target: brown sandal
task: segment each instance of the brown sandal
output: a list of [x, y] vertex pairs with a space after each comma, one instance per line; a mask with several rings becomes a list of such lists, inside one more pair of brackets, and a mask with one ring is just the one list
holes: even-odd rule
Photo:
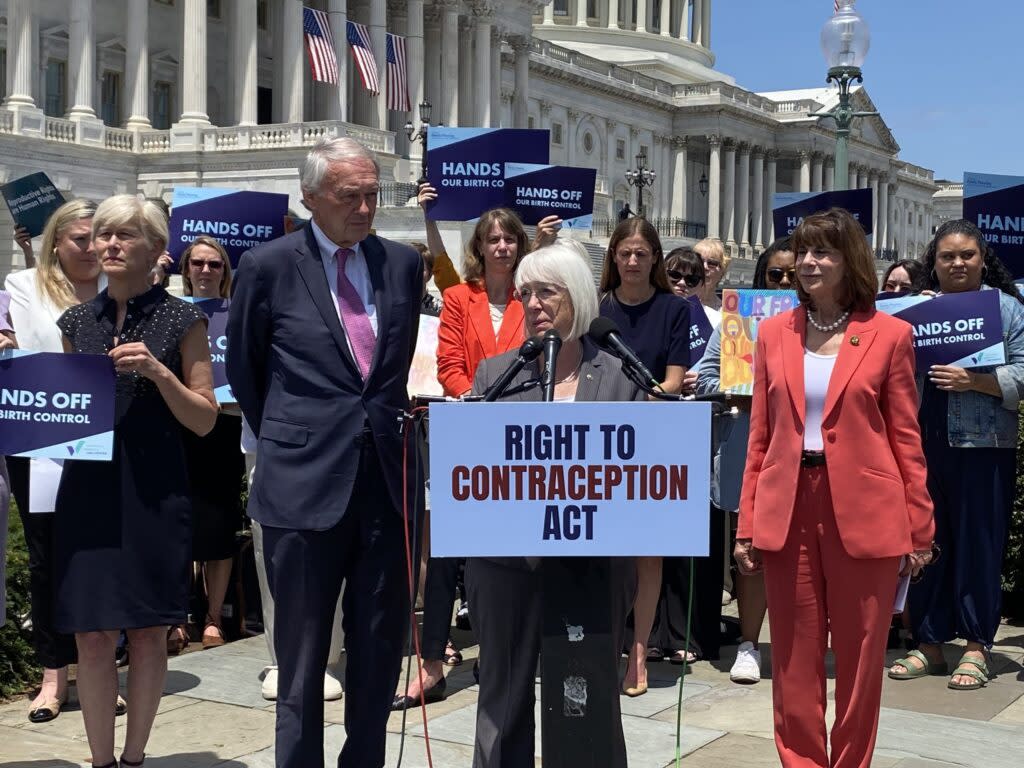
[[167, 636], [167, 651], [169, 655], [175, 656], [181, 653], [188, 645], [190, 640], [187, 628], [184, 624], [170, 626]]
[[[215, 621], [211, 615], [207, 614], [202, 636], [202, 646], [204, 650], [223, 646], [226, 642], [223, 636], [222, 630], [219, 624]], [[211, 626], [217, 631], [216, 635], [206, 633]]]

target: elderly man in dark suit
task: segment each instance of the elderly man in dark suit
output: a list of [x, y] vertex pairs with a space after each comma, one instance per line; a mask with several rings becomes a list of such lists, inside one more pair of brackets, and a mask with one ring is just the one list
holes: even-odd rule
[[[371, 152], [351, 138], [322, 139], [310, 151], [300, 172], [304, 204], [313, 214], [309, 226], [245, 253], [240, 260], [228, 326], [227, 376], [243, 413], [258, 438], [258, 459], [247, 512], [262, 525], [266, 568], [276, 613], [275, 647], [279, 665], [275, 761], [278, 768], [311, 768], [324, 765], [322, 688], [335, 606], [344, 581], [343, 616], [347, 653], [345, 722], [347, 738], [339, 759], [340, 768], [384, 766], [387, 717], [397, 683], [409, 605], [403, 524], [412, 525], [403, 508], [401, 418], [408, 405], [406, 382], [417, 335], [423, 264], [413, 248], [370, 235], [379, 188], [379, 166]], [[407, 499], [417, 499], [417, 489], [409, 484]]]

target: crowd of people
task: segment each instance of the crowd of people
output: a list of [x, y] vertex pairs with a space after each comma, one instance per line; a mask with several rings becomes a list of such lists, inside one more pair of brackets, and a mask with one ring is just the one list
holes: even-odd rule
[[[445, 698], [445, 669], [463, 661], [450, 633], [456, 599], [480, 646], [475, 768], [518, 768], [534, 761], [534, 676], [541, 644], [541, 582], [536, 558], [430, 558], [428, 512], [422, 519], [422, 558], [408, 545], [408, 509], [424, 507], [422, 475], [403, 471], [404, 446], [394, 424], [410, 407], [406, 386], [421, 313], [439, 316], [437, 372], [445, 396], [481, 394], [504, 372], [525, 339], [556, 329], [563, 341], [555, 366], [555, 401], [634, 401], [649, 397], [586, 332], [598, 316], [612, 320], [665, 394], [707, 394], [719, 391], [723, 340], [721, 290], [730, 255], [715, 238], [665, 253], [657, 229], [643, 217], [624, 217], [611, 235], [597, 287], [582, 249], [560, 234], [558, 217], [543, 219], [532, 240], [514, 211], [498, 207], [480, 215], [456, 271], [435, 223], [425, 216], [426, 243], [400, 244], [372, 234], [380, 170], [372, 153], [350, 138], [317, 143], [303, 163], [300, 180], [308, 225], [244, 254], [236, 268], [216, 238], [199, 236], [179, 259], [186, 297], [229, 300], [227, 372], [238, 406], [215, 402], [205, 314], [166, 290], [167, 211], [131, 195], [67, 202], [49, 219], [37, 254], [19, 237], [37, 266], [9, 275], [10, 316], [0, 317], [0, 348], [109, 355], [116, 371], [114, 458], [109, 462], [66, 461], [50, 514], [28, 514], [36, 459], [0, 458], [0, 513], [14, 493], [30, 557], [32, 642], [44, 675], [27, 717], [38, 723], [57, 718], [68, 695], [67, 665], [77, 662], [77, 687], [94, 766], [114, 767], [114, 717], [128, 712], [121, 766], [141, 766], [171, 654], [189, 644], [189, 595], [198, 584], [206, 614], [192, 632], [206, 649], [226, 642], [222, 613], [243, 520], [240, 491], [245, 477], [270, 663], [262, 681], [263, 696], [277, 701], [276, 764], [280, 767], [323, 765], [323, 701], [345, 696], [346, 739], [340, 765], [383, 765], [387, 713]], [[626, 658], [620, 693], [631, 698], [648, 692], [648, 663], [720, 659], [722, 591], [737, 593], [741, 636], [730, 678], [751, 685], [763, 676], [759, 642], [766, 613], [770, 623], [776, 742], [783, 765], [868, 766], [875, 741], [885, 652], [893, 621], [909, 630], [917, 646], [887, 670], [895, 681], [945, 674], [952, 690], [976, 690], [988, 681], [987, 657], [1000, 619], [1000, 572], [1015, 484], [1018, 407], [1024, 392], [1024, 303], [1007, 270], [978, 229], [962, 219], [941, 225], [920, 260], [895, 262], [879, 281], [871, 248], [853, 216], [836, 208], [807, 218], [759, 255], [751, 288], [796, 292], [796, 308], [759, 324], [752, 396], [732, 396], [732, 413], [715, 419], [707, 557], [615, 558], [612, 564], [614, 643]], [[1006, 363], [982, 368], [937, 365], [915, 371], [911, 326], [874, 308], [877, 294], [998, 292]], [[420, 673], [400, 682], [409, 618], [418, 594], [423, 607]], [[827, 648], [836, 656], [836, 718], [829, 743], [825, 729]], [[698, 361], [690, 353], [695, 311], [713, 330]], [[126, 640], [130, 665], [125, 699], [119, 696], [115, 659]], [[953, 669], [942, 645], [959, 637], [968, 645]], [[620, 725], [608, 765], [628, 763]], [[912, 579], [905, 609], [894, 611], [899, 577]], [[513, 385], [544, 371], [543, 354], [523, 368]], [[417, 198], [424, 211], [443, 193], [424, 183]], [[539, 401], [538, 388], [512, 397]], [[604, 660], [617, 675], [620, 653]]]

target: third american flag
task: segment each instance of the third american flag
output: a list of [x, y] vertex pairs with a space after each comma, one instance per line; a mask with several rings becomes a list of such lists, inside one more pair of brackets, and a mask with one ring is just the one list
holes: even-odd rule
[[405, 37], [387, 32], [386, 44], [387, 109], [407, 112], [411, 110], [410, 98], [408, 86]]

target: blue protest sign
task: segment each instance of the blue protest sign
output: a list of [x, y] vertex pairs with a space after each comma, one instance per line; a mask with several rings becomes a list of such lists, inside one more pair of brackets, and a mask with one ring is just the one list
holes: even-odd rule
[[964, 172], [963, 217], [979, 227], [987, 240], [1010, 271], [1014, 278], [1024, 278], [1024, 177]]
[[593, 169], [526, 163], [505, 163], [505, 205], [518, 213], [524, 224], [531, 225], [539, 223], [545, 217], [555, 215], [562, 219], [562, 229], [590, 230], [592, 225], [594, 197], [597, 170]]
[[[710, 463], [710, 405], [706, 403], [679, 403], [669, 409], [647, 402], [582, 402], [574, 403], [431, 403], [431, 555], [436, 557], [467, 556], [704, 556], [707, 552]], [[664, 536], [664, 531], [685, 530], [686, 536]]]
[[4, 184], [0, 189], [16, 226], [24, 227], [33, 238], [41, 234], [49, 217], [65, 202], [63, 195], [58, 191], [45, 173], [37, 172]]
[[214, 393], [217, 402], [223, 404], [236, 402], [227, 379], [226, 368], [227, 337], [226, 330], [230, 303], [229, 299], [199, 299], [195, 297], [182, 297], [186, 301], [193, 303], [206, 314], [208, 322], [208, 337], [211, 355], [211, 361], [214, 384]]
[[107, 355], [45, 353], [22, 350], [6, 350], [0, 353], [0, 455], [14, 455], [43, 458], [108, 461], [112, 458], [115, 379], [113, 363]]
[[174, 270], [182, 253], [197, 236], [206, 235], [216, 238], [228, 253], [232, 267], [236, 267], [242, 253], [262, 243], [278, 238], [286, 232], [284, 224], [288, 209], [288, 195], [284, 194], [212, 188], [178, 188], [173, 191], [168, 250], [175, 262]]
[[689, 367], [692, 368], [698, 363], [705, 353], [707, 344], [714, 330], [700, 301], [697, 296], [690, 296], [686, 298], [690, 305], [690, 329], [689, 342], [690, 358]]
[[472, 220], [488, 209], [505, 205], [504, 163], [509, 162], [547, 164], [549, 159], [549, 134], [548, 130], [493, 128], [456, 128], [431, 126], [428, 130], [428, 180], [438, 190], [438, 197], [426, 210], [428, 218], [437, 221], [461, 221]]
[[1005, 364], [1005, 351], [998, 293], [995, 289], [945, 294], [936, 297], [906, 296], [878, 301], [875, 308], [908, 322], [913, 327], [916, 364], [919, 373], [932, 365], [947, 365], [970, 368]]
[[873, 230], [872, 213], [872, 190], [868, 188], [839, 191], [801, 193], [797, 192], [776, 193], [773, 198], [773, 218], [776, 238], [791, 235], [799, 223], [807, 216], [825, 211], [834, 207], [845, 209], [860, 223], [866, 235], [871, 235]]

